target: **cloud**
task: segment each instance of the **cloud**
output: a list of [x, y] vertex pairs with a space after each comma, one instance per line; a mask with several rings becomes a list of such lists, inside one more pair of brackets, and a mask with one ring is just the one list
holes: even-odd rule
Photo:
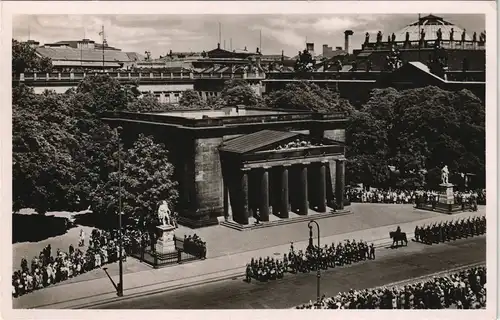
[[[296, 14], [288, 15], [162, 15], [40, 15], [22, 15], [13, 17], [13, 36], [19, 40], [27, 40], [28, 36], [42, 43], [48, 43], [63, 40], [78, 40], [85, 36], [97, 42], [101, 41], [99, 34], [102, 25], [104, 25], [108, 43], [125, 51], [143, 52], [149, 49], [154, 57], [164, 54], [170, 50], [177, 51], [200, 51], [213, 49], [219, 41], [219, 22], [222, 27], [222, 46], [225, 39], [228, 48], [232, 41], [233, 48], [254, 48], [260, 45], [259, 31], [262, 31], [262, 49], [265, 54], [279, 54], [283, 49], [287, 55], [295, 55], [298, 50], [304, 49], [305, 41], [315, 42], [318, 49], [323, 44], [338, 46], [344, 43], [344, 30], [351, 29], [355, 32], [351, 42], [353, 48], [358, 48], [364, 39], [364, 35], [368, 29], [373, 36], [379, 29], [385, 34], [392, 33], [417, 19], [417, 15], [362, 15], [350, 14], [340, 15], [314, 14], [302, 15]], [[484, 15], [442, 15], [445, 19], [461, 25], [468, 30], [480, 32], [484, 27]]]

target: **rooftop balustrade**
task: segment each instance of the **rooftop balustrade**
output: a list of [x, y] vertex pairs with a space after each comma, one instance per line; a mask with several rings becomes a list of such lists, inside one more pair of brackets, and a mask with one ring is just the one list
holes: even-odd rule
[[[235, 79], [254, 79], [256, 80], [265, 79], [265, 73], [232, 73], [228, 72], [224, 73], [213, 73], [175, 72], [168, 73], [156, 72], [121, 72], [113, 71], [103, 73], [119, 80], [127, 81], [128, 80], [160, 81], [177, 80], [185, 80], [185, 81], [201, 79], [222, 79], [226, 80]], [[89, 76], [103, 74], [102, 72], [53, 72], [49, 73], [33, 72], [25, 72], [17, 75], [13, 74], [13, 81], [25, 82], [70, 81], [80, 81]]]

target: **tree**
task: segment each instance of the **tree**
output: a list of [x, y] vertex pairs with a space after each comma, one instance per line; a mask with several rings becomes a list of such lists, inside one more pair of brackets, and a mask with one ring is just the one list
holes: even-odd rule
[[363, 183], [368, 186], [385, 186], [390, 176], [388, 157], [389, 150], [387, 133], [385, 123], [367, 112], [355, 111], [349, 119], [346, 131], [346, 150], [348, 161], [346, 165], [346, 180], [351, 184]]
[[179, 104], [181, 108], [192, 109], [202, 109], [206, 108], [206, 103], [202, 99], [196, 90], [187, 90], [185, 91], [184, 91], [179, 101]]
[[87, 111], [92, 114], [97, 116], [106, 111], [123, 111], [128, 109], [129, 104], [135, 102], [140, 93], [137, 89], [137, 84], [126, 86], [122, 86], [118, 80], [106, 74], [97, 74], [99, 75], [87, 76], [81, 81], [76, 89], [76, 93], [81, 94], [80, 98], [87, 101], [86, 106]]
[[122, 165], [121, 176], [118, 171], [118, 150], [113, 155], [113, 163], [116, 171], [110, 173], [108, 181], [92, 192], [93, 210], [115, 218], [118, 211], [119, 187], [119, 180], [121, 179], [122, 190], [121, 194], [122, 200], [122, 208], [126, 219], [141, 226], [145, 226], [148, 222], [153, 223], [160, 202], [165, 199], [172, 209], [178, 197], [177, 188], [177, 183], [172, 179], [174, 167], [168, 161], [168, 152], [162, 144], [155, 143], [151, 137], [147, 137], [141, 134], [130, 149], [121, 152], [121, 161]]
[[16, 40], [12, 39], [12, 72], [18, 74], [23, 73], [29, 69], [33, 71], [50, 72], [52, 68], [52, 63], [50, 58], [46, 57], [41, 57], [38, 53], [37, 55], [36, 49], [32, 48], [28, 43], [21, 43]]
[[221, 98], [226, 106], [234, 107], [240, 105], [251, 107], [256, 107], [262, 105], [262, 100], [255, 91], [246, 81], [237, 79], [226, 82], [224, 88], [221, 93]]
[[74, 123], [70, 117], [71, 109], [66, 98], [58, 95], [53, 92], [47, 91], [40, 95], [35, 95], [31, 89], [21, 85], [13, 89], [13, 136], [12, 140], [13, 146], [13, 211], [15, 212], [24, 207], [34, 208], [38, 213], [42, 214], [53, 208], [60, 208], [72, 200], [70, 190], [76, 178], [72, 169], [73, 159], [70, 149], [77, 148], [77, 140], [70, 130]]
[[327, 112], [344, 111], [349, 113], [353, 111], [354, 109], [347, 100], [340, 98], [337, 92], [322, 88], [315, 84], [307, 81], [302, 81], [291, 83], [286, 85], [284, 89], [271, 92], [266, 98], [266, 105], [272, 108], [304, 110], [309, 110], [317, 112]]
[[138, 98], [132, 102], [128, 103], [127, 111], [136, 112], [163, 112], [168, 111], [173, 109], [173, 106], [169, 104], [164, 104], [160, 103], [155, 95], [148, 93]]
[[[393, 187], [414, 186], [421, 185], [421, 172], [427, 172], [427, 184], [434, 189], [439, 182], [440, 170], [446, 163], [452, 172], [476, 174], [476, 186], [484, 186], [485, 160], [485, 109], [480, 100], [467, 90], [456, 92], [446, 91], [435, 86], [399, 91], [391, 88], [373, 90], [370, 98], [357, 115], [353, 115], [351, 124], [347, 129], [348, 157], [354, 160], [349, 163], [347, 171], [354, 180], [366, 180], [361, 182], [387, 185], [394, 183]], [[380, 164], [392, 166], [398, 174], [396, 181], [390, 181], [388, 176], [385, 182], [378, 178], [373, 181], [370, 173], [362, 168], [378, 166]], [[354, 164], [355, 160], [361, 163]]]
[[[103, 75], [83, 80], [76, 90], [69, 90], [64, 94], [47, 91], [40, 95], [35, 95], [32, 89], [21, 84], [13, 89], [13, 213], [24, 207], [31, 207], [41, 214], [51, 210], [81, 210], [91, 205], [97, 215], [103, 214], [111, 218], [110, 212], [116, 199], [111, 192], [116, 181], [116, 156], [118, 141], [113, 130], [101, 120], [101, 112], [117, 110], [156, 111], [159, 104], [148, 96], [138, 99], [134, 93], [134, 88], [122, 87], [115, 79]], [[138, 183], [148, 188], [151, 181], [159, 181], [172, 189], [171, 193], [165, 193], [161, 186], [155, 189], [161, 195], [166, 194], [167, 200], [173, 201], [175, 193], [175, 184], [165, 180], [165, 176], [171, 177], [171, 166], [167, 161], [165, 150], [142, 139], [134, 151], [136, 156], [126, 156], [131, 152], [124, 150], [124, 169], [133, 172], [128, 175], [135, 179], [135, 188], [139, 188]], [[132, 216], [137, 214], [138, 206], [144, 207], [145, 197], [141, 203], [131, 203], [135, 208]], [[151, 173], [150, 180], [140, 180], [147, 177], [137, 177], [138, 172]], [[148, 157], [147, 161], [139, 160], [140, 156]], [[145, 191], [144, 197], [152, 195]]]

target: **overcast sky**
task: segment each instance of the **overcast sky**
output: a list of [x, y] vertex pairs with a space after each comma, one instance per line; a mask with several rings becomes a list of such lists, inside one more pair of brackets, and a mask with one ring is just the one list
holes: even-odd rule
[[[280, 54], [283, 49], [288, 56], [296, 55], [298, 50], [304, 49], [306, 40], [315, 43], [315, 51], [320, 54], [323, 43], [333, 47], [344, 45], [343, 30], [350, 29], [354, 31], [351, 48], [359, 48], [368, 30], [375, 39], [375, 33], [380, 29], [386, 36], [417, 20], [419, 15], [390, 14], [392, 15], [25, 15], [13, 17], [13, 38], [23, 41], [29, 38], [38, 41], [42, 44], [64, 40], [78, 40], [84, 37], [100, 42], [99, 30], [104, 26], [108, 44], [126, 51], [133, 51], [143, 54], [148, 49], [154, 59], [171, 51], [207, 51], [216, 47], [219, 37], [219, 21], [222, 27], [222, 35], [221, 48], [226, 43], [226, 48], [230, 50], [230, 40], [232, 37], [232, 49], [240, 49], [247, 48], [254, 51], [259, 45], [259, 33], [262, 32], [262, 53], [267, 54]], [[467, 30], [470, 35], [475, 31], [479, 34], [485, 27], [484, 15], [473, 14], [469, 15], [433, 13]]]

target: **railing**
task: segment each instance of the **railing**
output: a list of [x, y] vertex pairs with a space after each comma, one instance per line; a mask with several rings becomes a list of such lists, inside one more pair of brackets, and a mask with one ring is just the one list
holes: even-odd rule
[[[395, 47], [399, 49], [409, 49], [430, 48], [434, 48], [437, 43], [437, 40], [424, 40], [422, 44], [419, 40], [414, 40], [410, 41], [398, 41], [390, 42], [386, 41], [380, 42], [371, 42], [362, 44], [362, 50], [390, 50], [391, 47]], [[449, 49], [476, 50], [485, 50], [485, 42], [483, 42], [468, 40], [463, 41], [459, 40], [441, 40], [439, 43], [442, 48]]]
[[160, 253], [156, 252], [155, 246], [151, 246], [151, 244], [136, 244], [131, 247], [129, 254], [142, 262], [146, 263], [155, 268], [157, 268], [169, 265], [179, 264], [190, 261], [200, 260], [206, 258], [206, 252], [191, 252], [183, 248], [183, 243], [182, 239], [175, 239], [176, 244], [175, 247], [175, 251], [164, 253]]
[[[265, 73], [215, 73], [211, 74], [188, 72], [173, 72], [169, 73], [157, 72], [105, 72], [105, 74], [120, 80], [146, 80], [144, 81], [153, 80], [157, 81], [168, 80], [184, 80], [186, 81], [198, 79], [221, 79], [225, 80], [234, 79], [245, 79], [256, 80], [265, 79]], [[66, 72], [58, 73], [54, 72], [50, 73], [28, 73], [30, 72], [17, 75], [13, 75], [13, 81], [28, 82], [38, 81], [42, 82], [47, 81], [81, 81], [87, 76], [98, 75], [103, 73], [101, 72]]]

